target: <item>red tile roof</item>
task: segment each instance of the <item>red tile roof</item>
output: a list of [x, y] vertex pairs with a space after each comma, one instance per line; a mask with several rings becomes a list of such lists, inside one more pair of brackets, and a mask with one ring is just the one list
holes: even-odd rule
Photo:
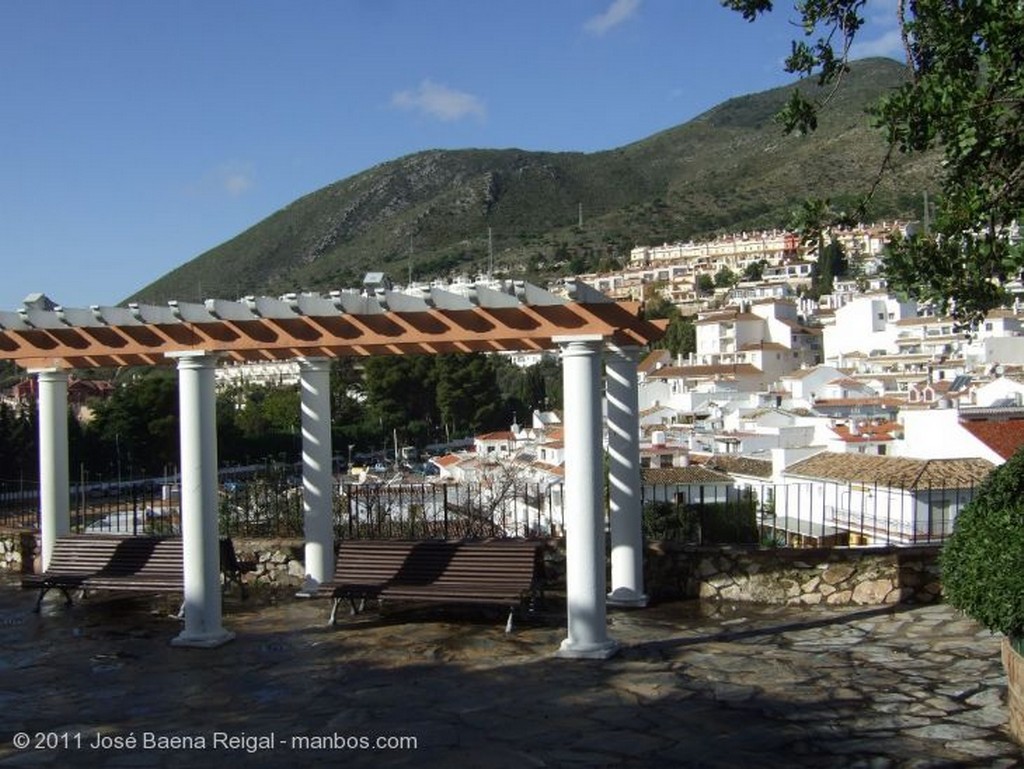
[[440, 457], [436, 457], [431, 460], [433, 463], [441, 467], [447, 467], [461, 462], [464, 458], [453, 454], [449, 454]]
[[701, 365], [665, 367], [652, 374], [651, 378], [692, 378], [710, 377], [718, 375], [733, 376], [755, 376], [762, 375], [762, 371], [751, 364], [741, 364]]
[[914, 489], [921, 488], [949, 489], [970, 487], [982, 482], [993, 468], [993, 464], [987, 460], [974, 458], [921, 460], [904, 457], [843, 453], [822, 452], [788, 466], [784, 472], [785, 476], [869, 484], [876, 483], [881, 486], [891, 486]]
[[1008, 459], [1019, 449], [1024, 445], [1024, 419], [1009, 419], [1005, 420], [961, 420], [961, 426], [1004, 459]]
[[476, 436], [476, 440], [485, 441], [516, 441], [516, 436], [510, 431], [496, 431]]

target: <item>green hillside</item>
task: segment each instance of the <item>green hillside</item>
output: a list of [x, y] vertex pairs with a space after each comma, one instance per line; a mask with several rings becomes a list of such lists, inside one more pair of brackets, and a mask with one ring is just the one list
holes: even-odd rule
[[[153, 302], [356, 287], [367, 270], [384, 270], [396, 281], [420, 280], [482, 269], [488, 264], [488, 228], [492, 232], [495, 272], [538, 280], [613, 266], [634, 246], [703, 237], [719, 232], [786, 226], [800, 201], [809, 196], [826, 196], [842, 204], [871, 186], [885, 150], [881, 135], [871, 127], [866, 108], [904, 76], [904, 69], [893, 60], [873, 59], [856, 62], [838, 95], [821, 117], [817, 134], [786, 137], [773, 118], [793, 88], [814, 88], [808, 82], [732, 99], [687, 123], [618, 149], [587, 154], [475, 149], [419, 152], [375, 167], [304, 196], [225, 243], [197, 257], [137, 292], [131, 299]], [[878, 190], [871, 214], [876, 218], [914, 215], [924, 189], [933, 187], [938, 164], [930, 157], [902, 163]]]

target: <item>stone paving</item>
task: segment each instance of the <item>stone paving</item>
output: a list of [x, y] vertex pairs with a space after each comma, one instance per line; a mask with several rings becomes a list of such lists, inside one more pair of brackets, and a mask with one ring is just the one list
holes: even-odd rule
[[14, 577], [0, 575], [0, 707], [6, 718], [0, 734], [0, 768], [44, 766], [81, 767], [332, 766], [373, 767], [865, 767], [1014, 767], [1024, 763], [1005, 727], [1005, 680], [999, 658], [999, 640], [945, 606], [777, 608], [730, 604], [711, 607], [688, 601], [610, 614], [611, 634], [624, 648], [608, 662], [553, 658], [566, 627], [559, 601], [506, 637], [502, 613], [478, 609], [399, 606], [341, 620], [336, 628], [325, 627], [328, 604], [263, 593], [242, 601], [229, 594], [225, 600], [225, 627], [238, 633], [235, 641], [215, 650], [180, 649], [167, 643], [179, 630], [172, 599], [93, 597], [66, 610], [59, 595], [47, 599], [40, 615], [31, 613], [35, 593], [20, 590]]

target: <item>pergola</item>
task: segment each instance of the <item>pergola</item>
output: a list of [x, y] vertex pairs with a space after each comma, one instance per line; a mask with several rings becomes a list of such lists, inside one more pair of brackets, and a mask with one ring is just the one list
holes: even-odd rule
[[[182, 533], [184, 554], [184, 629], [171, 643], [183, 646], [215, 647], [234, 637], [223, 625], [218, 563], [215, 368], [220, 360], [237, 362], [296, 359], [300, 366], [306, 585], [312, 588], [333, 575], [334, 541], [331, 500], [330, 359], [334, 357], [559, 349], [563, 361], [568, 632], [558, 651], [559, 656], [605, 658], [618, 647], [607, 635], [606, 602], [643, 606], [637, 360], [641, 347], [662, 337], [663, 326], [642, 319], [638, 303], [616, 303], [582, 282], [568, 282], [568, 299], [522, 281], [401, 292], [385, 290], [290, 294], [277, 298], [252, 296], [239, 301], [168, 302], [166, 306], [131, 304], [125, 307], [64, 308], [36, 295], [15, 311], [0, 311], [0, 359], [10, 360], [38, 377], [42, 561], [46, 568], [55, 538], [70, 531], [67, 413], [68, 371], [78, 368], [176, 365], [179, 377]], [[606, 593], [603, 489], [601, 374], [604, 360], [609, 437], [612, 590]]]

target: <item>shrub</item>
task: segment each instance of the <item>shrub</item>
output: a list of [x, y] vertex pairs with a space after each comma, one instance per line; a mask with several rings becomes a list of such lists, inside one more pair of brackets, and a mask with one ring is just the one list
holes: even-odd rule
[[991, 630], [1003, 633], [1018, 647], [1024, 638], [1024, 451], [1018, 451], [1012, 458], [992, 472], [979, 488], [974, 498], [957, 516], [953, 533], [944, 548], [940, 560], [945, 598], [949, 603], [975, 619]]

